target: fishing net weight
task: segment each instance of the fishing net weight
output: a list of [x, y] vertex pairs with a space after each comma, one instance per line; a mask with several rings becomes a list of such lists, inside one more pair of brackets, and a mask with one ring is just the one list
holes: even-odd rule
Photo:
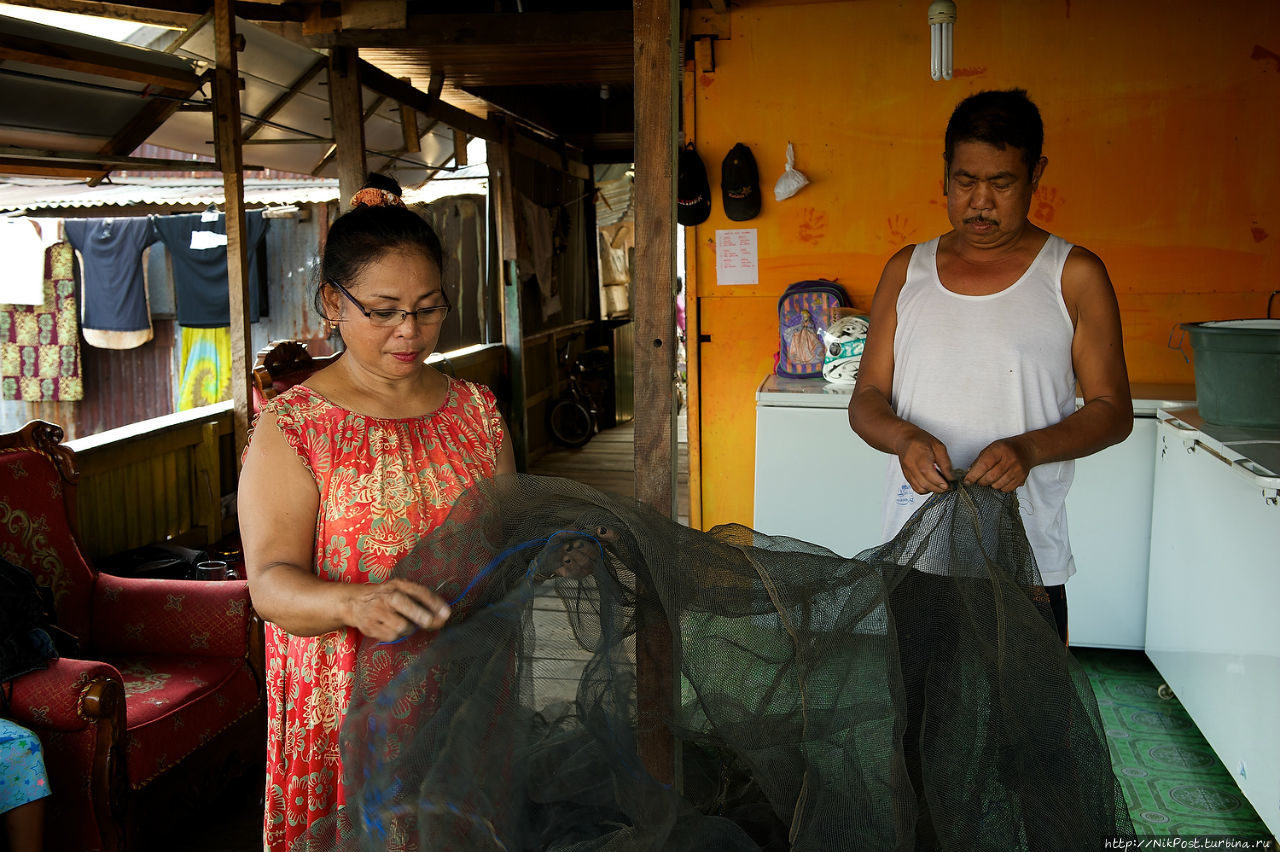
[[[310, 831], [310, 849], [810, 850], [1062, 850], [1098, 848], [1103, 838], [1133, 834], [1089, 683], [1057, 636], [1013, 495], [963, 485], [930, 499], [893, 540], [848, 559], [808, 543], [727, 525], [705, 533], [680, 526], [641, 505], [561, 479], [512, 475], [479, 484], [463, 495], [446, 520], [397, 565], [394, 575], [421, 582], [453, 600], [450, 624], [436, 634], [417, 633], [392, 646], [365, 640], [357, 665], [354, 694], [341, 733], [346, 807]], [[682, 771], [675, 785], [662, 785], [647, 772], [637, 750], [635, 649], [638, 616], [663, 618], [672, 634], [678, 685], [671, 708], [653, 708], [681, 745]]]

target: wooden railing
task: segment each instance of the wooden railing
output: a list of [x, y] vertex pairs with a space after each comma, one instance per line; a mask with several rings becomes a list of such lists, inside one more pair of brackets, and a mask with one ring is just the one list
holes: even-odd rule
[[[165, 542], [203, 548], [238, 528], [234, 511], [224, 512], [224, 504], [233, 505], [237, 474], [232, 418], [232, 401], [227, 401], [152, 419], [67, 442], [75, 453], [81, 480], [77, 489], [76, 510], [79, 537], [89, 559], [97, 559], [149, 544]], [[455, 375], [489, 383], [497, 382], [504, 352], [500, 345], [478, 347], [432, 358]]]
[[214, 543], [235, 526], [234, 513], [223, 519], [223, 496], [235, 491], [235, 466], [232, 429], [232, 403], [227, 401], [138, 423], [68, 442], [75, 452], [81, 477], [76, 500], [79, 537], [91, 560], [143, 545], [166, 542], [202, 547]]

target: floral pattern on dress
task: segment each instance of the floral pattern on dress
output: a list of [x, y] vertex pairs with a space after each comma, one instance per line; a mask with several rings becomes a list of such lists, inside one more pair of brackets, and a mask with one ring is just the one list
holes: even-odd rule
[[[475, 481], [493, 476], [503, 435], [495, 399], [486, 387], [451, 379], [446, 401], [434, 414], [400, 419], [370, 417], [339, 408], [303, 384], [276, 396], [262, 411], [272, 413], [283, 435], [311, 473], [320, 495], [313, 569], [318, 576], [335, 582], [374, 583], [386, 581], [397, 561], [445, 519], [455, 499]], [[349, 628], [314, 637], [295, 637], [268, 623], [266, 633], [268, 733], [267, 787], [264, 837], [266, 852], [301, 851], [314, 830], [334, 831], [343, 818], [345, 803], [337, 736], [353, 695], [356, 655], [363, 636]], [[399, 667], [398, 657], [422, 646], [419, 642], [390, 647], [378, 660], [388, 673]], [[431, 707], [435, 694], [427, 686], [405, 699], [417, 707]], [[458, 565], [441, 566], [438, 582], [456, 584]], [[388, 732], [388, 745], [399, 742], [399, 732]], [[396, 709], [411, 724], [408, 706]]]

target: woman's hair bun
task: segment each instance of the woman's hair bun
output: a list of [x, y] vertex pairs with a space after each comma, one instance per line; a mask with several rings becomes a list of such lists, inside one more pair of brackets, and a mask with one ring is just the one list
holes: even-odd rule
[[403, 196], [402, 186], [393, 178], [379, 173], [369, 172], [367, 176], [362, 188], [374, 188], [389, 192], [397, 196]]
[[390, 177], [376, 173], [369, 173], [363, 188], [353, 195], [350, 202], [350, 206], [353, 210], [360, 207], [405, 207], [402, 197], [403, 190], [397, 181]]

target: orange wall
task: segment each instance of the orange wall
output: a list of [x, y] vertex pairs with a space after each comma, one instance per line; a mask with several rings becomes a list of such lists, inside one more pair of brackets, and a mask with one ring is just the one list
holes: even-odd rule
[[[794, 280], [837, 277], [860, 307], [868, 307], [882, 264], [901, 245], [931, 238], [949, 228], [941, 196], [942, 134], [954, 103], [977, 90], [1022, 86], [1039, 105], [1045, 122], [1048, 166], [1031, 213], [1034, 222], [1097, 252], [1108, 266], [1122, 309], [1131, 380], [1142, 382], [1191, 382], [1192, 368], [1166, 343], [1176, 322], [1263, 316], [1268, 294], [1280, 286], [1280, 8], [1273, 0], [1137, 2], [1106, 0], [1025, 0], [1015, 3], [957, 1], [955, 80], [935, 83], [928, 76], [927, 1], [856, 0], [819, 3], [756, 2], [730, 8], [731, 38], [715, 44], [715, 72], [695, 76], [693, 137], [707, 167], [715, 198], [710, 220], [688, 230], [702, 335], [712, 337], [699, 348], [703, 528], [727, 521], [751, 523], [754, 444], [754, 388], [769, 371], [777, 344], [775, 298]], [[719, 194], [720, 160], [738, 140], [751, 146], [760, 169], [764, 203], [760, 217], [742, 224], [724, 217]], [[760, 286], [717, 286], [715, 275], [715, 229], [758, 228]], [[783, 169], [788, 140], [811, 184], [787, 201], [774, 202], [771, 188]]]

